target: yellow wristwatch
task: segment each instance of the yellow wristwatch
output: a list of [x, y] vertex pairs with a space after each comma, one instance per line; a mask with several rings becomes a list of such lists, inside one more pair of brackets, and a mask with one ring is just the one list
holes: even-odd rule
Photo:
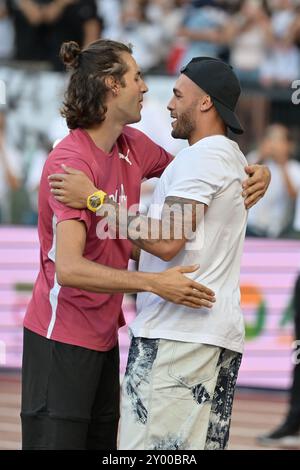
[[90, 211], [95, 212], [97, 212], [103, 204], [106, 196], [108, 194], [101, 190], [99, 190], [88, 196], [87, 201], [87, 207]]

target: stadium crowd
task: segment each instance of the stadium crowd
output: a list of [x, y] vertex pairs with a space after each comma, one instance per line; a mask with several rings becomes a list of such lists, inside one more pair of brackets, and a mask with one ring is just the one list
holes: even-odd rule
[[[286, 91], [291, 88], [291, 84], [300, 77], [300, 0], [0, 0], [0, 80], [2, 70], [26, 70], [27, 74], [16, 86], [17, 74], [12, 81], [17, 92], [8, 92], [7, 102], [0, 106], [0, 223], [36, 224], [37, 194], [42, 166], [55, 139], [62, 137], [66, 129], [57, 132], [57, 120], [46, 117], [42, 132], [35, 121], [44, 122], [38, 110], [37, 116], [20, 105], [26, 93], [23, 81], [37, 80], [32, 87], [32, 97], [27, 96], [32, 108], [40, 109], [36, 91], [40, 84], [36, 78], [39, 72], [63, 76], [63, 69], [58, 54], [61, 43], [66, 40], [76, 40], [82, 47], [100, 37], [109, 38], [133, 44], [135, 57], [145, 74], [152, 76], [174, 76], [194, 56], [220, 57], [231, 64], [239, 76], [243, 89], [252, 92], [241, 100], [239, 114], [244, 122], [250, 119], [247, 125], [246, 142], [239, 142], [251, 162], [266, 162], [272, 170], [273, 178], [268, 195], [249, 214], [248, 235], [268, 237], [298, 236], [300, 228], [300, 190], [299, 135], [282, 122], [270, 121], [270, 104], [266, 93], [271, 89]], [[153, 119], [144, 118], [140, 128], [154, 137]], [[146, 97], [143, 115], [152, 115], [154, 103]], [[22, 114], [24, 119], [16, 131], [16, 116], [20, 122]]]

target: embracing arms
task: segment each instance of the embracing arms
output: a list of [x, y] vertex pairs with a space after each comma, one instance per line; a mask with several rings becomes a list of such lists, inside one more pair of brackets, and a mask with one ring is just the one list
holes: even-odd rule
[[194, 308], [210, 307], [215, 300], [213, 291], [186, 277], [184, 273], [193, 272], [197, 270], [199, 266], [176, 267], [160, 273], [131, 272], [112, 268], [90, 261], [83, 256], [84, 249], [86, 242], [86, 229], [83, 222], [76, 220], [65, 220], [57, 224], [56, 269], [58, 283], [63, 286], [77, 288], [100, 293], [130, 293], [146, 291], [156, 294], [168, 301]]
[[[62, 164], [62, 167], [65, 173], [49, 175], [49, 182], [55, 198], [59, 201], [73, 208], [85, 208], [87, 197], [98, 189], [93, 184], [82, 172], [68, 167]], [[245, 172], [248, 174], [248, 178], [243, 182], [242, 189], [243, 189], [242, 194], [244, 198], [246, 210], [250, 208], [262, 198], [267, 190], [270, 183], [271, 177], [270, 171], [267, 166], [255, 164], [245, 167]]]

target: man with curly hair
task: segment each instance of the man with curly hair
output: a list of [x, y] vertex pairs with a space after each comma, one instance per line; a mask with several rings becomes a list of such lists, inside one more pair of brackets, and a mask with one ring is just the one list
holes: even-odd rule
[[121, 306], [123, 294], [145, 291], [152, 292], [172, 302], [184, 304], [194, 308], [205, 305], [209, 308], [214, 300], [213, 291], [184, 276], [184, 273], [196, 271], [197, 266], [178, 267], [161, 273], [135, 273], [126, 271], [133, 244], [127, 239], [98, 239], [98, 218], [90, 210], [70, 208], [55, 199], [49, 188], [48, 175], [61, 170], [61, 165], [66, 164], [84, 172], [96, 187], [103, 187], [118, 202], [126, 197], [129, 206], [139, 203], [141, 179], [160, 175], [172, 159], [171, 155], [158, 146], [142, 133], [126, 125], [140, 120], [143, 95], [147, 90], [139, 69], [131, 54], [131, 48], [116, 42], [98, 40], [83, 51], [73, 42], [63, 44], [61, 52], [62, 59], [72, 73], [62, 109], [71, 133], [61, 141], [50, 154], [44, 167], [40, 185], [38, 226], [41, 249], [40, 269], [24, 321], [24, 344], [22, 378], [22, 428], [24, 449], [115, 449], [119, 412], [119, 366], [118, 329], [125, 324]]
[[[170, 269], [148, 272], [127, 272], [127, 264], [132, 252], [132, 242], [125, 236], [105, 237], [105, 227], [95, 212], [107, 198], [117, 206], [124, 201], [128, 208], [138, 207], [141, 180], [161, 175], [173, 157], [139, 131], [126, 125], [140, 121], [143, 95], [148, 90], [129, 47], [113, 41], [99, 40], [82, 50], [73, 42], [63, 45], [61, 54], [65, 63], [72, 72], [63, 108], [70, 134], [61, 141], [51, 153], [45, 165], [41, 181], [39, 205], [39, 233], [41, 245], [41, 268], [25, 318], [23, 368], [22, 423], [24, 449], [115, 449], [119, 412], [119, 356], [117, 340], [118, 327], [125, 325], [121, 307], [124, 292], [146, 292], [159, 296], [169, 303], [180, 304], [190, 309], [211, 308], [215, 300], [214, 292], [183, 274], [195, 272], [199, 266], [174, 266]], [[254, 168], [255, 175], [250, 178], [250, 204], [262, 196], [268, 184], [269, 175], [264, 169]], [[48, 177], [61, 171], [61, 165], [74, 168], [73, 173], [60, 175], [50, 192]], [[169, 243], [162, 243], [164, 252], [160, 256], [168, 256]], [[70, 200], [67, 195], [69, 186], [73, 187]]]

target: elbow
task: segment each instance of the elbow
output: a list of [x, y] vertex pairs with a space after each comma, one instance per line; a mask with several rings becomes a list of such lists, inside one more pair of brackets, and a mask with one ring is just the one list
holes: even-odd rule
[[164, 251], [160, 253], [159, 258], [164, 261], [167, 262], [171, 261], [177, 254], [178, 252], [173, 249], [165, 249]]
[[167, 253], [164, 253], [160, 255], [159, 258], [164, 261], [167, 262], [171, 261], [173, 259], [173, 255], [172, 257], [171, 255]]
[[166, 262], [173, 260], [177, 255], [185, 244], [185, 240], [172, 240], [161, 244], [159, 252], [157, 255], [159, 258]]
[[74, 269], [69, 265], [70, 266], [65, 265], [61, 265], [57, 263], [56, 266], [56, 276], [58, 284], [63, 287], [73, 287], [74, 285]]

